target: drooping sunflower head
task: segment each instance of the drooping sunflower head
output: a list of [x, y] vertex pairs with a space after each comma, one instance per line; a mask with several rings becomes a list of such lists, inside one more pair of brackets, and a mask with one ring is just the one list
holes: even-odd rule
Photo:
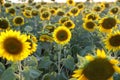
[[6, 18], [0, 18], [0, 28], [1, 30], [5, 30], [10, 28], [10, 24], [8, 19]]
[[108, 50], [116, 51], [120, 50], [120, 42], [119, 44], [120, 38], [120, 32], [118, 31], [117, 31], [113, 33], [108, 35], [108, 37], [107, 37], [104, 39], [103, 39], [105, 46]]
[[28, 35], [27, 43], [28, 41], [30, 44], [30, 46], [29, 51], [30, 49], [30, 54], [32, 54], [37, 50], [37, 46], [36, 42], [33, 41], [30, 36], [32, 35]]
[[73, 0], [67, 0], [67, 4], [70, 6], [74, 6], [75, 5], [75, 1]]
[[94, 31], [96, 27], [96, 23], [94, 21], [90, 20], [86, 21], [83, 23], [83, 28], [88, 31], [93, 32]]
[[42, 34], [44, 35], [41, 35], [39, 40], [43, 42], [53, 42], [54, 41], [52, 37], [46, 34]]
[[0, 52], [1, 50], [0, 56], [3, 56], [1, 57], [8, 59], [6, 60], [15, 61], [19, 61], [24, 59], [27, 58], [30, 53], [29, 49], [30, 47], [30, 43], [26, 42], [27, 40], [27, 36], [25, 34], [21, 34], [20, 31], [16, 31], [11, 30], [4, 32], [1, 32], [0, 39], [1, 37], [0, 44], [1, 44], [0, 47]]
[[118, 67], [119, 61], [115, 59], [111, 59], [107, 56], [103, 50], [99, 50], [98, 48], [97, 52], [97, 56], [95, 56], [89, 55], [85, 57], [86, 59], [87, 64], [86, 62], [85, 65], [79, 69], [74, 71], [74, 74], [71, 76], [77, 79], [78, 80], [113, 80], [113, 74], [116, 72], [120, 73], [120, 68]]
[[55, 29], [55, 25], [47, 25], [46, 24], [45, 29], [49, 31], [49, 33], [52, 33]]
[[71, 38], [71, 33], [69, 29], [63, 26], [60, 26], [56, 28], [53, 33], [53, 38], [56, 43], [63, 45], [67, 44], [70, 40]]
[[85, 18], [83, 18], [84, 21], [89, 20], [98, 20], [100, 18], [98, 14], [92, 13], [90, 13], [86, 15]]
[[59, 16], [63, 16], [65, 13], [63, 10], [59, 9], [57, 11], [57, 15]]
[[113, 30], [111, 29], [118, 27], [116, 26], [118, 22], [119, 24], [119, 20], [117, 18], [113, 17], [106, 17], [102, 18], [99, 22], [100, 26], [100, 31], [103, 32], [111, 32]]
[[112, 7], [109, 11], [110, 14], [117, 14], [120, 10], [119, 11], [119, 6], [116, 6]]
[[74, 16], [78, 16], [79, 12], [80, 12], [78, 8], [77, 7], [74, 7], [70, 10], [70, 14]]
[[4, 7], [7, 8], [11, 7], [13, 5], [10, 3], [6, 2], [5, 4], [4, 2]]
[[71, 19], [68, 17], [64, 17], [66, 16], [62, 17], [59, 19], [59, 23], [62, 24], [67, 21]]
[[23, 16], [25, 16], [27, 18], [32, 18], [32, 15], [30, 10], [27, 10], [23, 11]]
[[19, 26], [24, 25], [24, 18], [21, 16], [16, 16], [13, 18], [13, 22], [15, 26]]
[[11, 7], [9, 8], [7, 8], [6, 11], [8, 13], [10, 13], [13, 17], [16, 13], [15, 8]]
[[51, 16], [50, 12], [48, 11], [44, 11], [44, 12], [40, 14], [40, 18], [43, 20], [49, 20]]
[[32, 9], [31, 14], [33, 16], [37, 16], [39, 13], [40, 12], [36, 9]]
[[36, 4], [35, 8], [38, 9], [42, 8], [41, 7], [41, 4]]
[[71, 29], [75, 28], [75, 25], [73, 21], [71, 20], [69, 20], [65, 22], [64, 25], [66, 27], [69, 29]]
[[75, 6], [80, 10], [82, 10], [84, 7], [84, 3], [79, 3]]

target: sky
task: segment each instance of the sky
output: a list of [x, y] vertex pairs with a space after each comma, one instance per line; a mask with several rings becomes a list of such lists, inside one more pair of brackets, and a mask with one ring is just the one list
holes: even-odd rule
[[[112, 2], [117, 0], [94, 0], [92, 1], [99, 2], [105, 1], [108, 2]], [[20, 0], [10, 0], [15, 3], [20, 2]], [[66, 0], [56, 0], [56, 2], [66, 2]], [[85, 0], [73, 0], [78, 2], [80, 1], [83, 2], [87, 1]], [[36, 2], [40, 2], [42, 0], [33, 0]], [[51, 0], [43, 0], [46, 2], [51, 2]], [[28, 0], [26, 0], [26, 1], [27, 1]]]

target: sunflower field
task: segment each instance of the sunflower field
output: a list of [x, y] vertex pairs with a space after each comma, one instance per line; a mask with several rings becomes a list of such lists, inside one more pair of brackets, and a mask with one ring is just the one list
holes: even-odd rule
[[8, 0], [0, 0], [0, 80], [120, 80], [120, 0], [113, 2], [91, 2], [91, 0], [87, 0], [86, 2], [76, 2], [73, 0], [66, 0], [66, 3], [58, 3], [54, 0], [50, 0], [53, 2], [51, 3], [45, 2], [42, 0], [42, 2], [36, 2], [33, 0], [29, 0], [25, 2], [27, 0], [21, 0], [23, 3], [13, 3]]

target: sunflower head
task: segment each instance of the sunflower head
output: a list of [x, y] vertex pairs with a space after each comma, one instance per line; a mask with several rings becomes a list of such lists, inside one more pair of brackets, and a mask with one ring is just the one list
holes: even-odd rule
[[119, 62], [117, 61], [119, 60], [111, 59], [106, 55], [105, 56], [105, 52], [103, 50], [99, 50], [98, 48], [97, 53], [97, 55], [95, 56], [89, 55], [85, 57], [86, 59], [87, 64], [86, 62], [85, 65], [79, 69], [74, 71], [74, 74], [72, 76], [75, 78], [77, 78], [77, 80], [113, 80], [113, 74], [116, 72], [120, 73], [120, 68], [117, 66]]
[[32, 10], [32, 6], [27, 6], [26, 5], [25, 10]]
[[98, 14], [90, 13], [86, 15], [85, 20], [98, 20], [99, 19], [99, 15]]
[[33, 16], [37, 16], [39, 13], [40, 12], [36, 9], [32, 9], [31, 14]]
[[84, 7], [84, 3], [79, 3], [75, 6], [80, 10], [82, 10]]
[[110, 34], [109, 33], [108, 37], [107, 37], [104, 39], [103, 39], [105, 46], [108, 50], [116, 51], [120, 50], [120, 42], [119, 44], [120, 38], [120, 32], [118, 31], [115, 32]]
[[16, 13], [15, 8], [11, 7], [9, 8], [7, 8], [6, 11], [8, 13], [10, 13], [13, 17]]
[[75, 26], [74, 22], [71, 20], [69, 20], [65, 22], [64, 25], [66, 27], [69, 29], [73, 29]]
[[10, 24], [7, 18], [0, 18], [0, 28], [1, 30], [5, 30], [10, 28]]
[[41, 7], [40, 9], [40, 13], [42, 13], [50, 10], [49, 9], [48, 7]]
[[16, 26], [20, 26], [24, 24], [24, 18], [21, 16], [15, 16], [13, 20], [14, 25]]
[[54, 41], [52, 37], [46, 34], [42, 34], [44, 35], [41, 35], [39, 40], [43, 42], [53, 42]]
[[62, 17], [59, 19], [59, 23], [62, 24], [67, 21], [71, 19], [68, 17]]
[[66, 13], [60, 9], [58, 11], [57, 9], [57, 14], [58, 16], [62, 16]]
[[89, 31], [92, 32], [95, 30], [96, 25], [94, 21], [90, 20], [89, 20], [87, 21], [86, 21], [83, 23], [83, 27], [84, 29]]
[[113, 17], [105, 17], [103, 18], [99, 21], [100, 25], [100, 31], [103, 32], [110, 32], [112, 29], [118, 27], [116, 26], [118, 22], [119, 24], [119, 20], [117, 18]]
[[55, 27], [54, 25], [46, 25], [45, 28], [46, 29], [50, 32], [48, 33], [52, 33], [54, 31]]
[[46, 11], [40, 14], [40, 18], [43, 20], [49, 20], [51, 16], [50, 12], [48, 11]]
[[4, 4], [4, 0], [0, 0], [0, 5], [3, 5]]
[[7, 2], [5, 4], [4, 2], [4, 7], [8, 8], [12, 6], [12, 4]]
[[74, 16], [78, 16], [79, 12], [79, 9], [76, 7], [75, 7], [70, 10], [70, 14]]
[[109, 10], [110, 15], [111, 14], [117, 14], [119, 11], [119, 7], [117, 6], [115, 6], [113, 7]]
[[52, 15], [56, 15], [57, 14], [57, 10], [56, 10], [52, 8], [53, 9], [50, 9], [51, 16]]
[[23, 11], [23, 16], [25, 16], [27, 18], [32, 18], [32, 15], [30, 10], [27, 10]]
[[63, 45], [67, 44], [70, 40], [71, 38], [71, 33], [69, 29], [63, 26], [60, 26], [56, 28], [53, 33], [53, 38], [56, 43]]
[[71, 6], [74, 6], [75, 4], [74, 0], [67, 0], [67, 4]]
[[6, 60], [15, 61], [19, 61], [25, 59], [23, 58], [27, 58], [30, 53], [29, 49], [30, 47], [30, 43], [26, 42], [27, 40], [27, 36], [23, 34], [22, 34], [18, 31], [8, 30], [10, 31], [2, 32], [1, 33], [0, 38], [3, 40], [0, 40], [0, 45], [1, 43], [0, 48], [0, 52], [1, 50], [0, 56], [3, 56], [1, 57], [8, 59]]
[[41, 8], [41, 4], [37, 4], [35, 7], [36, 9], [40, 9]]

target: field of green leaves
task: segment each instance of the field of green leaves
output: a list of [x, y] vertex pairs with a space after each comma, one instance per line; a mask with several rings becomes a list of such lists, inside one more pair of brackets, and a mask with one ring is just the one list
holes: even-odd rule
[[41, 2], [34, 2], [34, 0], [28, 0], [27, 4], [26, 2], [20, 3], [12, 3], [9, 1], [0, 0], [0, 80], [120, 80], [120, 0], [118, 0], [115, 2], [91, 2], [88, 0], [85, 2], [76, 2], [73, 0], [66, 0], [66, 3], [58, 3], [53, 0], [53, 3]]

